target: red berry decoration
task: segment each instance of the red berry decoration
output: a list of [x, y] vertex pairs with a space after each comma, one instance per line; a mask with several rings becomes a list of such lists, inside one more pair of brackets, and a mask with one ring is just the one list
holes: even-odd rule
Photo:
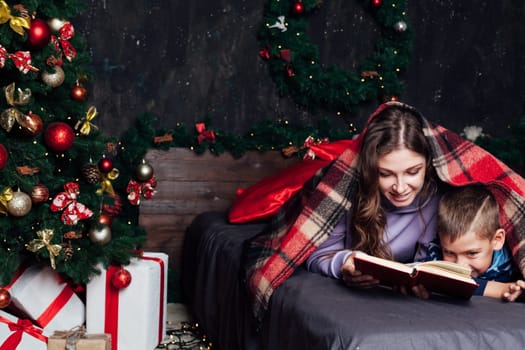
[[7, 150], [3, 144], [0, 144], [0, 170], [4, 168], [4, 167], [7, 163], [8, 159], [8, 154]]
[[75, 86], [71, 89], [70, 96], [73, 100], [81, 102], [85, 101], [87, 98], [87, 91], [81, 84], [77, 82]]
[[302, 2], [298, 1], [294, 3], [292, 9], [295, 14], [302, 14], [304, 11], [305, 10], [304, 5]]
[[8, 290], [4, 289], [5, 288], [0, 288], [0, 309], [3, 309], [10, 305], [11, 300], [11, 296]]
[[111, 283], [114, 288], [118, 289], [122, 289], [126, 288], [131, 284], [132, 278], [131, 273], [127, 270], [123, 268], [122, 268], [118, 270], [111, 276]]
[[45, 131], [44, 138], [46, 145], [52, 150], [56, 152], [63, 152], [67, 150], [74, 144], [75, 136], [74, 131], [67, 123], [61, 122], [53, 122], [48, 125]]
[[35, 19], [31, 21], [30, 27], [28, 31], [28, 42], [32, 48], [37, 49], [41, 49], [46, 46], [50, 42], [51, 36], [51, 30], [47, 22], [41, 19]]
[[103, 173], [109, 173], [114, 168], [113, 163], [110, 159], [106, 158], [102, 158], [99, 162], [98, 164], [99, 170]]

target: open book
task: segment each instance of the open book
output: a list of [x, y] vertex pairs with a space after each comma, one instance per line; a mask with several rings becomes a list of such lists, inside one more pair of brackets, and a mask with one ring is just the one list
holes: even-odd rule
[[356, 269], [365, 274], [371, 275], [380, 281], [380, 285], [393, 286], [405, 286], [410, 287], [418, 284], [422, 285], [430, 292], [463, 298], [468, 299], [472, 296], [478, 286], [476, 282], [471, 278], [471, 271], [469, 267], [446, 261], [430, 261], [418, 263], [405, 264], [372, 256], [361, 252], [356, 252], [354, 256], [354, 262]]

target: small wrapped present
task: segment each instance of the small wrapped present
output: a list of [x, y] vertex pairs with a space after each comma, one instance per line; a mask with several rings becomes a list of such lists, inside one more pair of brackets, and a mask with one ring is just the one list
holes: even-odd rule
[[132, 259], [131, 263], [124, 267], [131, 276], [131, 283], [126, 287], [116, 287], [113, 278], [123, 267], [119, 266], [110, 266], [99, 275], [92, 278], [86, 287], [86, 324], [88, 333], [111, 333], [112, 350], [122, 350], [153, 349], [164, 339], [167, 301], [167, 274], [168, 256], [163, 253], [143, 253], [141, 257]]
[[78, 327], [69, 331], [55, 331], [48, 339], [47, 350], [111, 350], [111, 336], [108, 334], [86, 334], [85, 327]]
[[33, 325], [30, 320], [20, 319], [12, 315], [0, 310], [0, 349], [17, 350], [46, 350], [47, 337], [42, 334], [42, 329]]
[[50, 335], [56, 330], [71, 329], [85, 323], [85, 305], [66, 282], [62, 280], [61, 276], [55, 271], [49, 267], [44, 265], [23, 266], [18, 270], [10, 284], [3, 288], [8, 290], [11, 295], [11, 303], [13, 308], [19, 317], [31, 319], [33, 323], [42, 328], [45, 335]]

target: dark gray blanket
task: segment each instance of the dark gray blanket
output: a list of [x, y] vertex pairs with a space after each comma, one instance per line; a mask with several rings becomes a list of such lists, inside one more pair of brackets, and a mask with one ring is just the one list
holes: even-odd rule
[[249, 307], [240, 278], [239, 268], [243, 241], [259, 233], [264, 224], [252, 224], [234, 225], [228, 224], [226, 214], [221, 212], [207, 212], [198, 216], [188, 229], [185, 241], [183, 264], [183, 283], [186, 296], [197, 321], [214, 344], [214, 349], [224, 350], [245, 349], [290, 350], [303, 349], [398, 349], [402, 350], [415, 349], [525, 349], [525, 305], [521, 303], [506, 303], [488, 297], [473, 297], [469, 302], [436, 296], [426, 301], [404, 296], [379, 288], [371, 290], [354, 290], [343, 285], [338, 281], [299, 269], [272, 296], [270, 308], [261, 330], [257, 333], [252, 331]]

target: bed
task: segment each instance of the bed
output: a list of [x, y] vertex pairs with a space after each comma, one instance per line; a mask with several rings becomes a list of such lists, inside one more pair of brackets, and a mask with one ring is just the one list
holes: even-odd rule
[[213, 344], [213, 349], [225, 350], [246, 349], [290, 350], [305, 349], [403, 349], [522, 349], [525, 345], [525, 303], [506, 303], [487, 297], [474, 297], [468, 301], [435, 296], [428, 300], [406, 297], [385, 289], [378, 288], [364, 291], [351, 289], [332, 279], [299, 268], [289, 279], [278, 288], [272, 297], [269, 310], [259, 331], [255, 333], [250, 315], [249, 306], [239, 272], [242, 246], [243, 242], [260, 232], [265, 223], [229, 224], [226, 211], [209, 211], [197, 215], [186, 231], [183, 248], [182, 279], [184, 294], [195, 319]]

